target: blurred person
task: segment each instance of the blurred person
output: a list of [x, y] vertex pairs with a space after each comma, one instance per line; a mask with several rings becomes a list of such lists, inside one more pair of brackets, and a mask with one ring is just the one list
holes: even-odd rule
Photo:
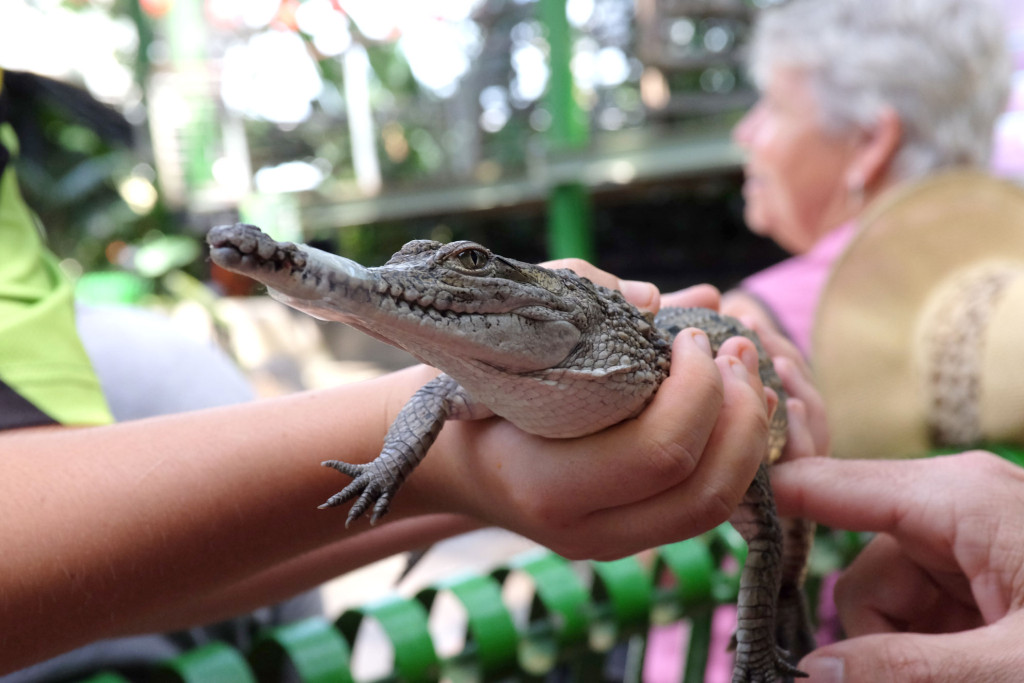
[[[1024, 192], [987, 174], [996, 124], [1007, 102], [1011, 61], [1002, 5], [986, 0], [895, 0], [883, 4], [850, 0], [793, 0], [765, 10], [758, 19], [751, 44], [750, 68], [762, 98], [735, 128], [735, 140], [745, 151], [745, 217], [752, 231], [768, 236], [797, 255], [750, 277], [723, 297], [723, 312], [755, 317], [782, 330], [812, 359], [828, 411], [834, 456], [907, 457], [941, 447], [1024, 441], [1017, 430], [1004, 424], [1005, 407], [1024, 404], [1024, 388], [999, 379], [995, 358], [1014, 363], [998, 345], [1003, 331], [989, 332], [989, 323], [1013, 314], [1012, 284], [1024, 262]], [[986, 317], [953, 321], [945, 314], [955, 307], [987, 310]], [[943, 328], [974, 329], [974, 341], [992, 339], [988, 346], [953, 339]], [[973, 427], [941, 426], [968, 420]]]
[[[914, 373], [889, 372], [895, 357], [901, 370], [913, 362], [918, 339], [902, 334], [921, 315], [928, 296], [942, 287], [939, 278], [917, 285], [921, 296], [910, 296], [896, 274], [918, 275], [930, 268], [970, 269], [1002, 249], [1000, 237], [1015, 230], [1003, 212], [997, 225], [986, 222], [993, 212], [955, 224], [951, 220], [935, 232], [960, 231], [988, 244], [986, 249], [961, 251], [962, 261], [927, 258], [936, 237], [922, 227], [889, 244], [884, 266], [874, 259], [881, 249], [859, 249], [846, 260], [844, 256], [865, 232], [898, 235], [900, 221], [884, 218], [886, 211], [925, 184], [924, 203], [942, 192], [963, 197], [992, 180], [982, 176], [990, 161], [996, 123], [1006, 104], [1009, 90], [1010, 59], [1001, 8], [985, 0], [791, 0], [763, 10], [756, 20], [749, 53], [750, 73], [760, 93], [759, 100], [734, 128], [733, 138], [746, 155], [743, 190], [745, 222], [754, 233], [769, 237], [795, 256], [751, 276], [723, 296], [722, 311], [783, 331], [812, 362], [828, 412], [827, 437], [818, 441], [831, 449], [818, 452], [843, 457], [894, 457], [927, 452], [932, 442], [925, 396]], [[872, 282], [890, 287], [871, 287], [872, 296], [858, 298], [863, 305], [843, 311], [834, 295]], [[907, 316], [897, 331], [886, 328], [896, 310]], [[826, 310], [846, 315], [841, 324], [818, 318]], [[886, 319], [877, 318], [873, 306], [886, 309]], [[838, 269], [855, 275], [836, 282]], [[956, 255], [957, 246], [939, 253]], [[1010, 197], [1001, 208], [1015, 204]]]
[[[735, 128], [735, 140], [746, 152], [745, 217], [751, 229], [798, 255], [745, 280], [723, 299], [723, 311], [754, 316], [785, 331], [812, 360], [827, 409], [832, 454], [841, 458], [891, 458], [924, 455], [940, 447], [1024, 443], [1020, 312], [1024, 310], [1024, 192], [988, 175], [994, 130], [1008, 96], [1010, 63], [1002, 14], [994, 4], [969, 0], [866, 2], [854, 0], [794, 0], [764, 12], [756, 28], [749, 59], [762, 99]], [[955, 536], [991, 560], [987, 568], [938, 541], [972, 525], [989, 502], [1000, 517], [1019, 502], [1018, 469], [973, 456], [912, 464], [803, 462], [777, 469], [774, 479], [781, 512], [843, 528], [891, 532], [898, 516], [922, 521], [916, 528], [876, 540], [839, 583], [835, 601], [850, 641], [822, 648], [799, 664], [816, 681], [943, 680], [1017, 680], [1021, 662], [1013, 662], [1000, 635], [1012, 632], [1015, 614], [992, 609], [991, 593], [970, 595], [961, 585], [985, 573], [993, 583], [1020, 573], [1021, 561], [1003, 541], [989, 549], [1002, 525]], [[891, 632], [963, 631], [955, 636], [893, 638]], [[1006, 581], [999, 588], [1009, 596], [1017, 587]], [[959, 618], [980, 607], [982, 617]], [[993, 625], [983, 631], [965, 630], [986, 623]], [[883, 637], [857, 638], [873, 631]]]
[[[726, 520], [740, 501], [764, 455], [774, 394], [766, 394], [757, 375], [755, 348], [745, 339], [728, 340], [714, 359], [704, 333], [684, 330], [675, 340], [670, 374], [642, 415], [585, 438], [554, 441], [526, 434], [501, 419], [447, 423], [433, 447], [435, 453], [409, 478], [386, 523], [369, 531], [364, 524], [346, 530], [343, 516], [316, 509], [337, 485], [317, 464], [333, 457], [361, 463], [376, 458], [387, 428], [403, 405], [436, 371], [421, 365], [356, 385], [114, 423], [95, 370], [76, 330], [72, 288], [46, 247], [19, 190], [12, 162], [18, 143], [9, 125], [0, 122], [0, 435], [4, 513], [0, 520], [0, 588], [4, 611], [0, 674], [10, 673], [88, 643], [213, 623], [279, 601], [368, 562], [483, 525], [504, 526], [571, 558], [610, 559], [696, 535]], [[133, 652], [122, 643], [109, 647], [103, 642], [34, 679], [29, 669], [22, 681], [80, 677], [100, 668], [129, 669], [151, 663], [146, 652]], [[779, 372], [792, 383], [790, 455], [813, 450], [801, 398], [800, 364], [793, 361]], [[579, 261], [574, 267], [601, 284], [622, 288], [634, 303], [653, 310], [660, 304], [656, 288], [646, 283], [624, 282]], [[716, 292], [700, 288], [674, 297], [672, 302], [716, 306]], [[783, 355], [791, 352], [767, 335], [765, 344]]]
[[756, 21], [749, 58], [751, 74], [761, 94], [758, 102], [735, 127], [734, 140], [745, 151], [744, 216], [751, 231], [771, 238], [796, 256], [747, 278], [723, 299], [724, 312], [752, 315], [771, 322], [793, 339], [805, 354], [811, 354], [811, 336], [820, 294], [835, 261], [856, 232], [864, 214], [886, 193], [950, 169], [985, 169], [989, 162], [996, 121], [1006, 105], [1009, 89], [1010, 61], [1002, 11], [988, 0], [892, 0], [884, 3], [858, 0], [792, 0], [764, 10]]

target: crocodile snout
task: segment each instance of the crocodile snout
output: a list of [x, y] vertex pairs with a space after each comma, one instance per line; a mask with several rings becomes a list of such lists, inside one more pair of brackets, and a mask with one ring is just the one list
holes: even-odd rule
[[255, 226], [238, 223], [231, 225], [217, 226], [210, 230], [207, 236], [207, 241], [211, 248], [210, 254], [213, 261], [219, 265], [234, 270], [253, 270], [265, 264], [282, 265], [286, 263], [295, 268], [305, 267], [305, 257], [301, 250], [292, 243], [278, 243]]

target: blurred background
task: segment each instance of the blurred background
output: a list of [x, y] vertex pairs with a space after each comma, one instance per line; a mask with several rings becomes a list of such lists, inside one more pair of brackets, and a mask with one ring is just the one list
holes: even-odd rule
[[[772, 242], [751, 235], [742, 224], [740, 151], [730, 142], [730, 129], [756, 97], [742, 67], [751, 20], [770, 0], [0, 0], [0, 62], [22, 151], [16, 165], [24, 192], [84, 304], [135, 304], [164, 311], [186, 333], [222, 343], [263, 396], [354, 381], [410, 363], [409, 356], [339, 325], [325, 325], [267, 299], [252, 282], [211, 268], [203, 241], [209, 227], [241, 220], [257, 224], [278, 239], [308, 242], [372, 266], [382, 263], [408, 239], [474, 239], [505, 255], [527, 261], [577, 255], [623, 277], [651, 280], [666, 290], [706, 281], [724, 288], [785, 256]], [[1024, 179], [1024, 2], [1005, 0], [1017, 70], [1014, 96], [1000, 124], [996, 171]], [[387, 592], [406, 564], [394, 558], [338, 580], [325, 593], [327, 614]], [[491, 537], [485, 553], [477, 536], [420, 568], [422, 576], [441, 575], [473, 558], [482, 565], [532, 546], [511, 535]]]
[[[22, 148], [18, 168], [24, 191], [84, 301], [158, 304], [177, 312], [203, 309], [214, 331], [231, 317], [213, 303], [217, 294], [252, 294], [252, 284], [209, 269], [202, 241], [208, 227], [240, 219], [257, 224], [277, 238], [310, 242], [372, 266], [383, 262], [409, 238], [473, 239], [521, 261], [578, 255], [622, 276], [652, 280], [666, 290], [706, 280], [723, 287], [783, 257], [775, 245], [749, 234], [742, 224], [740, 155], [729, 139], [729, 129], [756, 97], [742, 69], [746, 38], [755, 12], [773, 0], [0, 0], [0, 58]], [[1024, 175], [1024, 10], [1008, 2], [1019, 71], [1015, 97], [1003, 122], [997, 164], [1003, 173]]]

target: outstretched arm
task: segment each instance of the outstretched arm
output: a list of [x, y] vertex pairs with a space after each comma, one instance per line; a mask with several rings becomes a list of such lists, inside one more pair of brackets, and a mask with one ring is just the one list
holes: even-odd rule
[[318, 463], [341, 455], [356, 463], [374, 459], [386, 429], [408, 397], [435, 373], [421, 366], [364, 383], [219, 409], [87, 429], [30, 429], [0, 434], [5, 470], [0, 486], [5, 512], [0, 518], [0, 625], [5, 672], [95, 639], [201, 621], [306, 587], [344, 568], [335, 563], [345, 554], [372, 560], [408, 546], [411, 528], [429, 540], [482, 524], [502, 524], [572, 557], [616, 557], [702, 532], [725, 519], [738, 501], [764, 451], [768, 408], [756, 373], [743, 364], [743, 344], [713, 360], [700, 334], [686, 334], [677, 339], [671, 374], [646, 412], [601, 434], [577, 440], [546, 440], [527, 435], [500, 420], [452, 424], [443, 430], [434, 454], [409, 481], [391, 516], [417, 527], [382, 526], [380, 534], [361, 536], [367, 525], [345, 531], [344, 516], [316, 509], [337, 483]]
[[[419, 367], [365, 383], [238, 406], [96, 428], [27, 430], [0, 436], [6, 472], [0, 483], [6, 513], [0, 519], [0, 593], [3, 597], [5, 666], [14, 668], [94, 639], [152, 627], [163, 614], [180, 614], [182, 600], [209, 594], [348, 537], [343, 516], [316, 509], [336, 483], [317, 463], [343, 452], [351, 460], [371, 461], [392, 416], [423, 379], [426, 370]], [[396, 520], [436, 512], [457, 512], [519, 531], [570, 556], [614, 557], [703, 531], [725, 518], [745, 486], [745, 473], [755, 468], [765, 439], [766, 413], [756, 376], [735, 359], [722, 357], [717, 363], [690, 335], [681, 335], [671, 376], [647, 412], [598, 436], [572, 441], [549, 441], [523, 434], [503, 420], [452, 424], [394, 507]]]

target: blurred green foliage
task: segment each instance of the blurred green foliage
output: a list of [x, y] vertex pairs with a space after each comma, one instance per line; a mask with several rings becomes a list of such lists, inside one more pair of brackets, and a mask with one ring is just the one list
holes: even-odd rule
[[[189, 70], [173, 62], [167, 34], [176, 23], [144, 13], [137, 0], [109, 0], [104, 9], [119, 21], [130, 20], [137, 30], [137, 46], [116, 57], [129, 68], [142, 101], [130, 126], [119, 113], [96, 103], [83, 91], [41, 80], [36, 91], [27, 88], [15, 101], [15, 123], [24, 147], [18, 166], [26, 197], [41, 218], [54, 251], [86, 272], [122, 270], [162, 288], [161, 273], [182, 269], [201, 278], [206, 267], [201, 255], [201, 228], [232, 219], [232, 209], [201, 209], [213, 215], [188, 215], [184, 208], [172, 212], [159, 196], [150, 210], [129, 206], [122, 194], [124, 180], [139, 176], [161, 190], [151, 164], [149, 140], [133, 140], [133, 134], [147, 135], [144, 108], [149, 77], [182, 90], [213, 112], [201, 137], [187, 130], [154, 131], [156, 141], [201, 138], [205, 147], [192, 154], [215, 171], [213, 160], [229, 157], [217, 135], [241, 118], [247, 149], [233, 152], [255, 171], [294, 161], [309, 162], [325, 175], [323, 184], [294, 202], [341, 204], [354, 197], [365, 198], [356, 181], [344, 77], [344, 55], [323, 58], [311, 43], [306, 48], [315, 59], [322, 89], [312, 102], [312, 115], [300, 124], [281, 124], [227, 110], [213, 89], [204, 94]], [[377, 156], [385, 193], [395, 189], [487, 184], [523, 175], [532, 161], [546, 154], [544, 139], [553, 117], [538, 89], [525, 96], [515, 51], [530, 48], [534, 56], [550, 53], [549, 35], [537, 16], [538, 1], [485, 0], [474, 9], [471, 66], [453, 92], [443, 97], [417, 81], [399, 42], [369, 40], [352, 24], [353, 41], [366, 49], [371, 73], [368, 82]], [[380, 263], [410, 238], [475, 239], [518, 258], [538, 260], [546, 257], [544, 207], [537, 203], [475, 214], [412, 218], [315, 235], [332, 241], [322, 246], [339, 250], [365, 263]], [[589, 19], [573, 25], [573, 50], [594, 61], [605, 51], [623, 56], [627, 70], [620, 80], [576, 85], [596, 137], [603, 131], [612, 134], [622, 128], [668, 126], [691, 115], [649, 111], [640, 96], [640, 76], [644, 68], [632, 0], [594, 0]], [[229, 47], [242, 45], [259, 33], [283, 30], [279, 22], [260, 27], [201, 24], [186, 32], [215, 64]], [[601, 219], [612, 214], [606, 210], [596, 216], [595, 233], [613, 255], [621, 252], [618, 235], [624, 222]], [[665, 73], [672, 93], [702, 93], [701, 69]], [[674, 210], [643, 218], [645, 235], [673, 227], [667, 218], [680, 213]], [[484, 100], [501, 102], [499, 121], [486, 117]], [[705, 4], [692, 0], [676, 4], [678, 12]], [[72, 8], [96, 7], [96, 3], [67, 3]], [[208, 189], [184, 184], [197, 195]], [[726, 53], [712, 57], [732, 63]], [[206, 75], [215, 83], [216, 69]], [[248, 197], [229, 197], [244, 204]], [[744, 0], [721, 4], [744, 5]]]
[[132, 129], [119, 113], [98, 103], [83, 90], [34, 75], [8, 73], [4, 81], [10, 91], [11, 121], [19, 137], [20, 153], [15, 161], [24, 198], [37, 214], [45, 230], [50, 248], [61, 257], [75, 260], [84, 270], [100, 270], [110, 268], [111, 243], [143, 243], [163, 234], [174, 223], [159, 202], [143, 216], [131, 209], [119, 192], [119, 184], [138, 171], [140, 160], [132, 141]]

